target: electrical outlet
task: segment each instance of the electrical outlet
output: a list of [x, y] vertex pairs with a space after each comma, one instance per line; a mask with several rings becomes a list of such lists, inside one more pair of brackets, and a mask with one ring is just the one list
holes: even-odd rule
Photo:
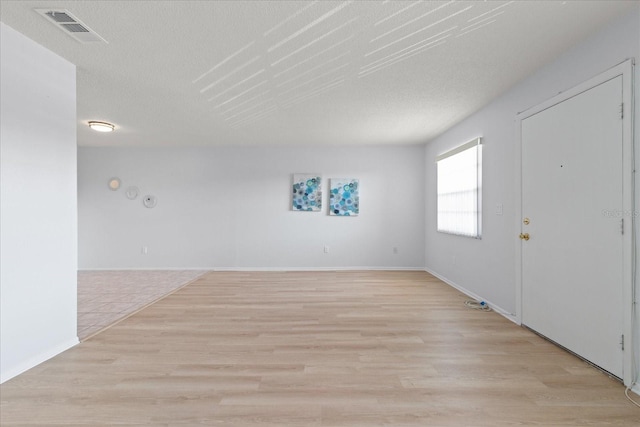
[[146, 246], [142, 246], [141, 251], [142, 254], [145, 255], [148, 253], [148, 247]]
[[324, 249], [324, 253], [327, 254], [329, 253], [329, 246], [326, 246], [325, 244]]
[[496, 207], [495, 214], [498, 215], [503, 215], [503, 204], [499, 203], [497, 205], [496, 203]]

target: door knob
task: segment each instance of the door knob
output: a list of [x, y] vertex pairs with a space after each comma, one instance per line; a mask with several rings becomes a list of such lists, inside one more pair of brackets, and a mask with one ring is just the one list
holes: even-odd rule
[[519, 238], [523, 240], [528, 241], [530, 238], [529, 234], [527, 233], [520, 233]]

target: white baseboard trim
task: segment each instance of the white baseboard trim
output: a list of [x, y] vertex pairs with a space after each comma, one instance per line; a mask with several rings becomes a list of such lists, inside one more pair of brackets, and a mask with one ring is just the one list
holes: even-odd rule
[[489, 306], [492, 310], [501, 315], [507, 319], [518, 325], [520, 325], [515, 315], [511, 313], [483, 297], [478, 295], [462, 286], [443, 276], [436, 272], [429, 269], [425, 267], [424, 270], [430, 274], [434, 276], [456, 289], [473, 299], [477, 301], [485, 301]]
[[81, 268], [77, 271], [200, 271], [207, 272], [205, 271], [254, 272], [269, 272], [306, 271], [425, 271], [424, 267], [383, 267], [361, 266], [338, 267], [335, 266], [331, 267], [214, 267], [186, 268], [174, 267], [150, 268], [146, 267], [142, 268]]
[[0, 375], [0, 384], [1, 384], [19, 375], [55, 356], [73, 347], [79, 343], [78, 336], [57, 345], [47, 350], [24, 361], [7, 371], [3, 371]]
[[285, 272], [289, 271], [293, 272], [304, 271], [386, 271], [424, 271], [424, 268], [418, 267], [382, 267], [360, 266], [352, 266], [348, 267], [220, 267], [212, 268], [211, 271], [221, 271], [256, 272]]
[[640, 384], [638, 383], [636, 383], [630, 390], [636, 394], [636, 395], [640, 396]]
[[203, 271], [201, 272], [211, 271], [211, 268], [204, 268], [176, 267], [160, 267], [156, 268], [150, 267], [120, 267], [118, 268], [78, 268], [78, 272], [104, 271]]

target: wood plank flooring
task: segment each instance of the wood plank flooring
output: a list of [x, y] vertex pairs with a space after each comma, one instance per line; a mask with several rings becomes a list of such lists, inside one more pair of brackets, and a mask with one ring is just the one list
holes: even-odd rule
[[77, 309], [78, 313], [77, 326], [78, 338], [82, 341], [109, 327], [121, 319], [128, 316], [194, 280], [206, 272], [193, 270], [112, 270], [108, 271], [78, 271], [77, 296]]
[[465, 296], [425, 272], [295, 272], [255, 273], [211, 272], [173, 294], [73, 348], [0, 386], [0, 421], [3, 426], [62, 425], [66, 426], [137, 425], [173, 426], [204, 425], [227, 426], [493, 426], [531, 425], [558, 426], [640, 426], [640, 410], [625, 399], [622, 385], [564, 351], [495, 313], [472, 310], [464, 306]]

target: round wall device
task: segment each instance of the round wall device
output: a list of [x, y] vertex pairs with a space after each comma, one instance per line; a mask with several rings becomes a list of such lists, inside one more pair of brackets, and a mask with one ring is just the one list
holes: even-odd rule
[[139, 189], [135, 186], [131, 186], [129, 187], [128, 187], [125, 194], [128, 199], [132, 200], [136, 199], [139, 193]]
[[155, 196], [151, 195], [146, 195], [145, 197], [144, 195], [143, 202], [144, 206], [148, 208], [152, 208], [156, 206], [157, 202], [157, 200]]
[[117, 191], [120, 187], [121, 183], [120, 179], [116, 177], [113, 177], [109, 179], [108, 184], [109, 189], [113, 191]]

